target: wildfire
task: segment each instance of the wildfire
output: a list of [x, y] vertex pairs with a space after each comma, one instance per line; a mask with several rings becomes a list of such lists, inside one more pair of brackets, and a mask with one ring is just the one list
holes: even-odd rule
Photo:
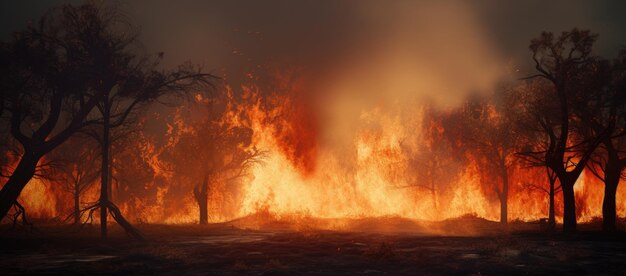
[[[242, 86], [240, 100], [235, 100], [233, 88], [228, 88], [228, 104], [220, 123], [248, 127], [253, 130], [252, 145], [265, 153], [261, 161], [252, 165], [237, 183], [236, 187], [219, 181], [211, 181], [208, 198], [209, 206], [209, 222], [222, 222], [260, 214], [269, 219], [298, 221], [307, 218], [334, 219], [356, 219], [376, 217], [398, 217], [428, 221], [444, 220], [470, 214], [490, 220], [499, 220], [499, 202], [487, 184], [493, 176], [481, 174], [478, 162], [469, 162], [451, 181], [434, 192], [426, 190], [415, 184], [420, 181], [407, 176], [416, 173], [410, 164], [412, 155], [419, 151], [426, 141], [419, 129], [424, 110], [418, 107], [410, 112], [387, 103], [360, 111], [354, 133], [346, 147], [324, 142], [320, 137], [325, 130], [313, 111], [295, 96], [303, 84], [297, 82], [286, 89], [292, 92], [280, 94], [262, 90], [254, 84]], [[148, 182], [143, 184], [143, 192], [113, 199], [131, 220], [150, 223], [197, 223], [198, 206], [194, 203], [191, 189], [180, 189], [200, 180], [191, 178], [177, 177], [161, 156], [165, 149], [178, 143], [181, 134], [196, 132], [183, 108], [177, 109], [170, 118], [166, 132], [167, 141], [159, 144], [146, 134], [135, 142], [141, 153], [141, 158], [151, 172]], [[538, 169], [515, 167], [512, 172], [511, 188], [509, 192], [509, 220], [531, 221], [546, 217], [548, 212], [548, 198], [542, 191], [524, 189], [525, 182], [546, 183], [545, 173]], [[34, 178], [21, 194], [20, 201], [31, 217], [45, 218], [64, 217], [71, 212], [70, 196], [54, 186], [59, 184]], [[601, 216], [602, 182], [586, 172], [576, 185], [578, 217], [582, 222]], [[626, 216], [626, 188], [619, 188], [617, 197], [619, 216]], [[84, 193], [82, 202], [96, 201], [98, 189], [93, 186]], [[198, 94], [195, 102], [206, 103], [207, 99]], [[559, 215], [560, 197], [557, 195], [557, 219]], [[327, 227], [341, 228], [341, 224], [334, 223]]]

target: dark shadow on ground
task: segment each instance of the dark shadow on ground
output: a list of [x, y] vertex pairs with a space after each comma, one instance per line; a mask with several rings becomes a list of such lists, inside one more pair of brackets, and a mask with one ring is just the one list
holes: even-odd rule
[[[362, 231], [334, 231], [307, 229], [295, 230], [283, 223], [268, 225], [261, 230], [236, 228], [236, 222], [203, 226], [195, 225], [138, 225], [148, 238], [149, 242], [137, 242], [125, 236], [122, 230], [113, 226], [110, 240], [104, 241], [98, 238], [97, 226], [76, 229], [66, 226], [39, 226], [38, 232], [10, 230], [8, 224], [0, 227], [0, 270], [2, 275], [19, 274], [196, 274], [275, 274], [282, 275], [305, 274], [327, 275], [336, 274], [427, 274], [444, 275], [587, 274], [622, 274], [626, 265], [626, 236], [623, 232], [608, 234], [590, 230], [583, 225], [580, 233], [569, 235], [543, 231], [538, 224], [517, 222], [503, 229], [498, 223], [472, 218], [465, 218], [435, 223], [412, 222], [394, 218], [350, 221], [353, 226], [362, 226]], [[442, 230], [457, 230], [446, 233]], [[380, 223], [388, 223], [381, 228]]]

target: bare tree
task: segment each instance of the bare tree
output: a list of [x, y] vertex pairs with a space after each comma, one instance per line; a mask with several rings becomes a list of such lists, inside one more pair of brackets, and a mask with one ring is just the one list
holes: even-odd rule
[[193, 186], [193, 195], [199, 207], [199, 224], [208, 224], [208, 196], [211, 183], [228, 183], [235, 182], [246, 174], [251, 165], [260, 162], [264, 153], [255, 147], [252, 143], [253, 129], [231, 122], [225, 118], [228, 112], [227, 106], [237, 105], [237, 101], [224, 94], [205, 103], [204, 110], [206, 117], [193, 124], [193, 132], [179, 134], [178, 143], [167, 152], [171, 159], [176, 171], [181, 174], [190, 175], [199, 180]]
[[[24, 151], [21, 161], [0, 193], [0, 215], [4, 216], [30, 178], [34, 175], [35, 169], [40, 158], [62, 143], [73, 134], [88, 125], [102, 125], [102, 168], [101, 199], [92, 208], [98, 207], [101, 211], [101, 225], [103, 238], [107, 236], [107, 214], [109, 209], [118, 223], [124, 227], [129, 234], [141, 239], [140, 234], [125, 220], [117, 207], [108, 200], [109, 159], [110, 129], [122, 125], [133, 111], [168, 94], [187, 91], [199, 84], [207, 84], [209, 76], [190, 66], [183, 66], [171, 71], [157, 70], [162, 54], [157, 55], [156, 59], [140, 57], [136, 54], [137, 33], [120, 12], [113, 7], [86, 4], [81, 6], [66, 5], [52, 11], [41, 20], [37, 28], [31, 28], [17, 35], [15, 41], [2, 48], [9, 62], [3, 66], [9, 66], [16, 72], [6, 87], [8, 92], [4, 92], [3, 106], [11, 114], [10, 119], [13, 137], [22, 144]], [[30, 136], [23, 132], [25, 122], [40, 123]], [[61, 120], [69, 122], [61, 125]]]
[[517, 155], [522, 165], [529, 169], [544, 168], [548, 182], [547, 188], [544, 183], [536, 183], [524, 182], [523, 185], [525, 189], [544, 192], [548, 197], [549, 204], [548, 209], [548, 226], [553, 229], [556, 227], [555, 208], [555, 195], [561, 192], [561, 187], [557, 185], [557, 177], [555, 172], [548, 167], [544, 157], [535, 153], [544, 152], [551, 146], [549, 137], [545, 132], [543, 127], [537, 123], [543, 117], [550, 113], [552, 117], [556, 116], [558, 107], [548, 104], [553, 102], [548, 100], [549, 94], [544, 92], [546, 88], [544, 84], [536, 82], [523, 83], [519, 86], [512, 89], [516, 93], [522, 106], [514, 118], [516, 126], [520, 131], [521, 147]]
[[[111, 147], [111, 129], [123, 126], [127, 121], [130, 115], [151, 103], [169, 95], [188, 92], [195, 88], [201, 90], [203, 85], [211, 85], [210, 80], [216, 78], [211, 75], [202, 73], [191, 65], [182, 66], [172, 72], [162, 72], [151, 69], [159, 63], [155, 63], [146, 70], [144, 63], [136, 67], [132, 81], [126, 83], [126, 85], [110, 91], [105, 94], [102, 101], [97, 105], [101, 118], [91, 121], [102, 126], [101, 138], [99, 141], [101, 145], [102, 157], [100, 202], [97, 206], [101, 211], [101, 232], [103, 237], [107, 237], [107, 209], [111, 211], [113, 216], [129, 233], [137, 233], [124, 218], [121, 213], [115, 213], [119, 210], [109, 198], [109, 187], [111, 175], [110, 165], [111, 161], [110, 151]], [[132, 235], [138, 237], [137, 234]]]
[[[24, 187], [35, 175], [38, 162], [42, 157], [61, 144], [73, 134], [86, 125], [86, 119], [108, 87], [101, 80], [102, 71], [109, 67], [109, 60], [100, 59], [101, 46], [116, 44], [121, 39], [106, 25], [113, 19], [102, 17], [94, 7], [85, 6], [80, 8], [68, 7], [53, 10], [42, 18], [37, 25], [15, 34], [12, 41], [1, 45], [3, 80], [1, 84], [3, 119], [9, 125], [11, 136], [20, 144], [22, 151], [19, 161], [0, 192], [0, 217], [4, 217], [16, 200]], [[123, 60], [128, 57], [122, 47], [117, 49], [117, 58]], [[79, 10], [92, 15], [78, 18], [70, 16]]]
[[61, 146], [51, 152], [49, 159], [54, 160], [57, 164], [54, 170], [53, 175], [54, 182], [60, 182], [64, 191], [72, 194], [74, 204], [74, 208], [70, 217], [73, 217], [74, 224], [81, 224], [81, 196], [87, 189], [93, 185], [97, 177], [100, 172], [98, 168], [100, 156], [96, 150], [97, 148], [85, 137], [81, 137], [77, 135], [71, 138]]
[[550, 85], [543, 86], [535, 91], [543, 93], [541, 97], [536, 97], [539, 101], [532, 103], [534, 108], [529, 110], [533, 115], [538, 125], [547, 138], [548, 142], [546, 147], [535, 151], [531, 150], [522, 153], [546, 164], [549, 169], [555, 173], [561, 185], [564, 203], [564, 231], [569, 232], [576, 230], [576, 211], [574, 189], [576, 181], [586, 166], [596, 148], [609, 134], [605, 129], [582, 133], [580, 131], [580, 119], [586, 119], [576, 115], [595, 102], [584, 97], [585, 93], [595, 88], [589, 86], [589, 78], [597, 72], [598, 66], [597, 59], [592, 56], [592, 46], [598, 36], [587, 31], [575, 29], [555, 37], [552, 33], [545, 32], [539, 37], [531, 41], [530, 48], [537, 73], [527, 79], [539, 78]]
[[459, 163], [460, 160], [453, 154], [454, 150], [448, 139], [445, 139], [446, 134], [443, 125], [442, 119], [444, 112], [437, 110], [433, 105], [427, 105], [424, 110], [422, 120], [421, 130], [422, 136], [418, 142], [419, 146], [415, 151], [411, 150], [403, 141], [402, 146], [409, 156], [408, 169], [409, 176], [406, 178], [411, 179], [409, 184], [399, 188], [408, 188], [412, 187], [422, 189], [430, 194], [434, 212], [437, 213], [440, 208], [439, 198], [440, 194], [447, 184], [451, 182], [458, 173]]
[[589, 169], [598, 179], [602, 180], [605, 186], [602, 210], [603, 218], [603, 231], [616, 231], [616, 193], [620, 180], [625, 179], [624, 170], [626, 166], [626, 49], [622, 49], [619, 56], [610, 65], [608, 61], [602, 63], [603, 67], [598, 70], [600, 76], [593, 83], [597, 89], [590, 94], [596, 104], [595, 109], [587, 108], [581, 110], [580, 116], [587, 119], [583, 121], [592, 133], [596, 133], [605, 131], [610, 134], [605, 136], [597, 150], [593, 154], [591, 160], [587, 165]]
[[544, 185], [530, 182], [525, 182], [522, 184], [524, 188], [533, 191], [539, 191], [546, 194], [549, 198], [548, 215], [547, 225], [552, 229], [556, 228], [555, 210], [555, 195], [561, 192], [561, 187], [556, 185], [557, 178], [555, 173], [548, 168], [543, 165], [541, 166], [546, 169], [546, 172], [548, 181], [548, 185], [547, 189]]
[[452, 139], [457, 148], [469, 153], [478, 164], [483, 176], [495, 174], [496, 178], [488, 177], [483, 177], [483, 182], [488, 182], [500, 201], [500, 222], [505, 225], [508, 221], [508, 201], [512, 168], [516, 165], [516, 153], [519, 147], [519, 134], [513, 119], [518, 102], [511, 90], [503, 88], [498, 90], [491, 97], [476, 95], [470, 98], [460, 110], [454, 112], [446, 119], [445, 126], [448, 133], [448, 137]]

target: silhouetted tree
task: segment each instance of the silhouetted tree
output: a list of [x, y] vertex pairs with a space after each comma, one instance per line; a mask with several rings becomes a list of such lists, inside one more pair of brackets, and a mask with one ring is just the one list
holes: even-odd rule
[[249, 127], [232, 122], [228, 120], [229, 106], [237, 105], [236, 101], [228, 95], [222, 95], [204, 103], [206, 117], [193, 125], [193, 131], [179, 134], [178, 141], [168, 153], [171, 157], [176, 171], [183, 174], [195, 176], [193, 191], [193, 195], [199, 207], [199, 224], [208, 224], [208, 201], [210, 183], [229, 183], [235, 181], [244, 175], [252, 164], [259, 162], [262, 158], [263, 152], [257, 149], [252, 143], [253, 130]]
[[409, 156], [408, 165], [408, 178], [411, 182], [406, 186], [400, 188], [413, 187], [422, 189], [430, 193], [434, 212], [438, 213], [440, 208], [439, 197], [446, 184], [451, 182], [457, 176], [460, 160], [455, 156], [454, 151], [450, 143], [445, 137], [445, 130], [443, 126], [442, 117], [444, 112], [437, 110], [433, 105], [426, 105], [424, 111], [421, 122], [421, 130], [422, 136], [418, 137], [420, 141], [413, 141], [419, 146], [414, 150], [403, 142], [402, 146]]
[[[157, 70], [162, 53], [155, 59], [140, 57], [133, 46], [137, 45], [136, 33], [121, 13], [113, 8], [91, 4], [78, 6], [66, 5], [47, 13], [37, 26], [16, 34], [13, 42], [3, 46], [3, 56], [9, 61], [4, 64], [15, 71], [7, 84], [3, 84], [3, 106], [10, 114], [12, 136], [22, 144], [25, 152], [19, 164], [0, 193], [0, 216], [4, 216], [23, 188], [33, 175], [37, 163], [41, 157], [59, 145], [76, 132], [87, 125], [102, 125], [102, 169], [101, 198], [95, 207], [101, 208], [102, 237], [106, 237], [107, 209], [121, 226], [138, 239], [142, 237], [123, 217], [116, 206], [108, 200], [109, 156], [110, 129], [122, 125], [134, 110], [167, 94], [186, 91], [200, 83], [207, 84], [207, 75], [190, 66], [182, 66], [172, 71]], [[38, 126], [30, 135], [24, 133], [23, 122]]]
[[596, 73], [598, 66], [596, 58], [592, 56], [592, 46], [598, 36], [587, 31], [573, 29], [556, 37], [551, 33], [545, 32], [538, 38], [531, 40], [530, 48], [535, 67], [538, 73], [527, 78], [540, 78], [549, 84], [549, 87], [537, 82], [543, 88], [534, 90], [545, 95], [536, 98], [537, 102], [532, 103], [534, 110], [528, 110], [534, 114], [537, 123], [548, 138], [547, 147], [538, 151], [528, 151], [523, 153], [545, 163], [547, 167], [556, 174], [562, 189], [564, 208], [564, 231], [576, 231], [576, 211], [574, 191], [574, 185], [585, 167], [595, 149], [608, 134], [606, 130], [586, 132], [584, 138], [580, 130], [580, 120], [588, 119], [579, 117], [580, 112], [591, 104], [585, 96], [588, 91], [596, 88], [588, 86], [590, 77]]
[[489, 97], [477, 95], [470, 97], [461, 109], [452, 113], [446, 120], [445, 127], [449, 137], [453, 138], [458, 147], [473, 156], [473, 161], [478, 163], [483, 176], [495, 174], [496, 178], [483, 177], [483, 181], [488, 182], [498, 197], [500, 204], [500, 222], [505, 225], [508, 221], [508, 201], [512, 168], [516, 165], [516, 153], [519, 147], [520, 135], [513, 119], [519, 103], [510, 89], [502, 88]]
[[548, 212], [548, 218], [547, 223], [551, 230], [556, 227], [555, 211], [555, 195], [561, 192], [561, 187], [556, 185], [556, 174], [544, 165], [542, 167], [546, 169], [546, 171], [548, 182], [548, 186], [547, 188], [540, 184], [529, 182], [527, 181], [523, 183], [523, 187], [529, 190], [538, 191], [545, 193], [548, 197], [549, 201]]
[[517, 155], [522, 165], [530, 169], [544, 168], [546, 174], [548, 186], [546, 187], [540, 183], [523, 182], [524, 188], [543, 192], [548, 196], [548, 226], [552, 229], [556, 227], [555, 208], [555, 195], [561, 192], [561, 187], [557, 185], [557, 178], [556, 173], [547, 166], [544, 156], [535, 153], [544, 152], [550, 147], [550, 139], [541, 125], [537, 123], [543, 116], [558, 116], [557, 107], [550, 104], [554, 102], [549, 100], [549, 93], [545, 93], [546, 84], [538, 82], [531, 82], [529, 83], [523, 83], [512, 90], [517, 94], [521, 107], [514, 117], [517, 129], [520, 130], [520, 140], [521, 148]]
[[[153, 140], [145, 136], [146, 134], [143, 130], [130, 133], [127, 137], [115, 141], [111, 149], [113, 153], [110, 192], [112, 201], [125, 203], [127, 212], [134, 214], [136, 220], [140, 222], [146, 221], [155, 217], [150, 217], [151, 214], [158, 215], [151, 212], [153, 203], [158, 203], [158, 197], [160, 189], [164, 189], [175, 186], [175, 183], [165, 177], [173, 173], [164, 168], [158, 166], [161, 164], [151, 157], [156, 154], [153, 150], [152, 146]], [[173, 188], [168, 190], [167, 196], [182, 194], [184, 191]], [[171, 210], [176, 210], [176, 206], [171, 203], [180, 203], [179, 202], [164, 202], [163, 204]], [[163, 217], [167, 216], [167, 213], [160, 213]], [[116, 129], [115, 133], [119, 133]], [[174, 199], [178, 200], [178, 196]]]
[[591, 131], [597, 133], [605, 131], [608, 133], [592, 156], [591, 161], [586, 165], [596, 177], [602, 180], [605, 186], [602, 209], [603, 219], [603, 231], [614, 231], [616, 227], [616, 193], [620, 180], [625, 177], [623, 173], [626, 166], [626, 157], [625, 153], [626, 147], [626, 49], [622, 49], [619, 56], [611, 65], [606, 61], [600, 69], [600, 75], [593, 84], [596, 88], [590, 95], [595, 103], [595, 109], [589, 108], [582, 109], [580, 115]]
[[100, 156], [97, 151], [95, 146], [87, 138], [76, 135], [71, 138], [59, 147], [52, 151], [49, 158], [57, 163], [54, 170], [53, 180], [61, 185], [63, 190], [72, 194], [74, 206], [72, 213], [74, 224], [81, 224], [81, 196], [85, 190], [92, 186], [100, 172], [98, 168]]
[[248, 167], [259, 160], [261, 152], [255, 148], [251, 147], [251, 141], [252, 129], [241, 127], [218, 127], [214, 125], [200, 131], [200, 133], [209, 134], [209, 136], [200, 136], [207, 143], [199, 149], [207, 154], [208, 162], [204, 163], [202, 181], [194, 187], [193, 194], [200, 208], [199, 220], [202, 225], [208, 223], [208, 190], [210, 181], [220, 181], [228, 183], [244, 175]]
[[[96, 122], [102, 125], [102, 135], [100, 140], [102, 153], [101, 184], [100, 203], [102, 236], [106, 238], [107, 232], [107, 208], [111, 209], [113, 217], [128, 231], [133, 231], [120, 212], [116, 213], [117, 209], [109, 199], [109, 187], [111, 175], [111, 157], [110, 153], [111, 145], [111, 129], [123, 126], [127, 121], [130, 115], [151, 103], [167, 96], [184, 95], [193, 89], [207, 89], [206, 85], [211, 85], [210, 80], [216, 78], [211, 75], [203, 73], [191, 65], [187, 64], [179, 67], [175, 70], [167, 72], [156, 71], [158, 60], [151, 63], [140, 63], [131, 74], [132, 78], [128, 79], [125, 85], [113, 90], [106, 92], [98, 106], [101, 116]], [[158, 58], [162, 58], [162, 53]]]
[[[24, 187], [35, 174], [37, 165], [41, 158], [87, 124], [86, 119], [107, 88], [101, 77], [109, 62], [102, 57], [100, 46], [114, 44], [118, 39], [109, 28], [105, 28], [104, 19], [100, 16], [73, 17], [71, 11], [90, 9], [86, 7], [77, 8], [65, 7], [53, 11], [45, 15], [38, 24], [13, 35], [12, 41], [1, 44], [0, 57], [3, 74], [1, 83], [3, 119], [9, 124], [11, 136], [20, 144], [22, 151], [19, 161], [0, 192], [0, 217], [4, 217], [21, 192]], [[121, 59], [125, 59], [123, 50], [118, 50]]]

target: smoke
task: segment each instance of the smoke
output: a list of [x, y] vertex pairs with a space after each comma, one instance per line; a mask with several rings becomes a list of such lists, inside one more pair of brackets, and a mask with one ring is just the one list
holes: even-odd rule
[[[210, 7], [199, 7], [192, 13], [182, 5], [169, 10], [173, 19], [172, 23], [159, 31], [173, 34], [167, 41], [152, 41], [160, 35], [147, 33], [143, 43], [160, 45], [172, 43], [179, 50], [170, 55], [166, 48], [166, 62], [178, 61], [180, 56], [201, 53], [206, 57], [213, 52], [228, 51], [224, 56], [216, 56], [220, 61], [204, 59], [207, 63], [219, 62], [219, 73], [235, 89], [251, 82], [263, 88], [259, 91], [266, 97], [276, 93], [286, 97], [280, 110], [286, 122], [256, 130], [259, 148], [270, 151], [263, 166], [252, 169], [253, 180], [245, 184], [241, 215], [253, 213], [260, 206], [267, 206], [272, 212], [311, 212], [314, 216], [331, 217], [370, 215], [398, 215], [415, 218], [440, 218], [431, 210], [431, 203], [424, 201], [416, 207], [412, 193], [393, 187], [411, 185], [404, 174], [407, 168], [407, 147], [414, 154], [420, 143], [420, 126], [423, 105], [428, 103], [443, 109], [457, 107], [469, 93], [491, 91], [503, 68], [503, 61], [472, 7], [464, 3], [412, 2], [337, 2], [282, 4], [253, 7], [220, 3], [219, 12], [212, 12]], [[202, 18], [212, 18], [216, 22], [193, 21]], [[179, 30], [173, 26], [193, 26]], [[307, 195], [296, 202], [297, 195]], [[196, 15], [200, 10], [209, 14]], [[212, 38], [220, 43], [208, 43]]]
[[338, 2], [300, 1], [296, 3], [289, 1], [278, 1], [263, 3], [243, 1], [205, 2], [184, 1], [175, 5], [157, 1], [132, 3], [125, 7], [135, 22], [142, 27], [142, 39], [149, 49], [162, 50], [166, 53], [166, 65], [174, 65], [186, 59], [205, 64], [208, 69], [225, 76], [232, 85], [242, 81], [247, 73], [263, 70], [268, 66], [304, 69], [309, 78], [314, 77], [326, 93], [334, 93], [339, 89], [357, 89], [375, 98], [383, 94], [409, 96], [429, 94], [442, 104], [455, 104], [457, 93], [464, 93], [468, 90], [483, 88], [493, 80], [498, 47], [490, 39], [473, 6], [464, 2], [428, 2], [398, 1], [382, 3], [378, 1]]
[[[268, 126], [259, 121], [255, 128], [259, 148], [269, 151], [262, 165], [253, 167], [250, 178], [241, 186], [242, 200], [215, 200], [214, 205], [228, 206], [227, 211], [216, 215], [217, 220], [258, 212], [260, 207], [282, 214], [302, 212], [321, 217], [398, 216], [422, 219], [440, 219], [471, 213], [491, 219], [498, 218], [494, 200], [482, 192], [478, 168], [469, 166], [448, 189], [437, 196], [445, 204], [436, 212], [424, 191], [394, 188], [412, 183], [403, 172], [410, 171], [407, 159], [419, 152], [422, 139], [420, 131], [423, 106], [427, 104], [443, 109], [456, 108], [469, 93], [489, 93], [504, 73], [512, 55], [519, 61], [528, 60], [527, 42], [542, 30], [559, 32], [576, 26], [600, 32], [613, 45], [623, 44], [621, 8], [611, 8], [613, 20], [597, 21], [605, 6], [582, 3], [576, 8], [568, 3], [464, 1], [302, 1], [281, 0], [259, 1], [139, 1], [120, 3], [133, 23], [141, 27], [141, 39], [148, 53], [165, 51], [164, 67], [173, 67], [186, 60], [203, 64], [208, 71], [221, 76], [236, 91], [243, 84], [260, 84], [262, 97], [268, 97], [274, 93], [284, 94], [281, 111], [285, 121]], [[196, 208], [191, 204], [174, 208], [165, 200], [166, 195], [179, 202], [188, 202], [189, 190], [156, 185], [157, 205], [175, 212]], [[544, 213], [545, 202], [534, 200], [534, 214], [522, 208], [511, 208], [512, 217], [527, 218]], [[145, 128], [159, 138], [168, 126], [159, 121]], [[167, 117], [172, 110], [159, 106], [154, 108], [155, 117]], [[515, 204], [529, 206], [527, 198], [517, 194]], [[154, 221], [162, 220], [163, 209], [153, 209]], [[189, 213], [176, 219], [190, 222], [196, 215]], [[41, 192], [35, 190], [28, 193], [38, 197]], [[189, 124], [196, 118], [183, 118]], [[138, 197], [136, 206], [144, 204]]]
[[358, 129], [366, 127], [382, 127], [362, 120], [364, 114], [376, 110], [378, 116], [399, 117], [400, 125], [416, 127], [420, 118], [416, 118], [423, 103], [433, 103], [442, 108], [450, 108], [458, 105], [468, 93], [491, 91], [504, 67], [496, 49], [470, 7], [461, 3], [419, 2], [386, 2], [383, 10], [380, 4], [363, 5], [358, 12], [363, 18], [378, 22], [375, 34], [356, 43], [350, 55], [337, 59], [323, 85], [316, 95], [321, 95], [320, 106], [326, 128], [325, 139], [347, 145], [351, 144]]
[[[140, 2], [125, 7], [138, 23], [155, 21], [166, 13], [169, 21], [159, 23], [160, 29], [146, 28], [142, 30], [142, 39], [146, 45], [159, 45], [166, 52], [165, 65], [171, 66], [189, 57], [194, 62], [202, 62], [215, 73], [222, 76], [234, 89], [250, 81], [250, 76], [287, 75], [300, 80], [298, 87], [279, 88], [285, 82], [266, 87], [261, 92], [266, 94], [278, 92], [296, 94], [300, 100], [290, 103], [300, 105], [297, 109], [307, 111], [297, 115], [300, 132], [317, 134], [314, 143], [307, 143], [306, 147], [318, 146], [322, 149], [294, 150], [305, 153], [330, 151], [332, 155], [355, 157], [354, 142], [361, 131], [382, 132], [381, 120], [363, 120], [372, 112], [411, 130], [404, 133], [397, 129], [393, 130], [402, 136], [419, 135], [419, 112], [423, 103], [432, 103], [441, 108], [451, 108], [458, 105], [469, 92], [489, 92], [503, 68], [497, 45], [492, 41], [473, 6], [464, 2], [366, 1], [353, 2], [277, 1], [266, 4], [243, 1], [222, 2], [218, 3], [185, 1], [176, 5], [156, 1], [149, 4]], [[389, 143], [397, 143], [403, 138], [399, 136]], [[259, 83], [265, 80], [252, 77]], [[289, 145], [298, 149], [303, 145]]]

